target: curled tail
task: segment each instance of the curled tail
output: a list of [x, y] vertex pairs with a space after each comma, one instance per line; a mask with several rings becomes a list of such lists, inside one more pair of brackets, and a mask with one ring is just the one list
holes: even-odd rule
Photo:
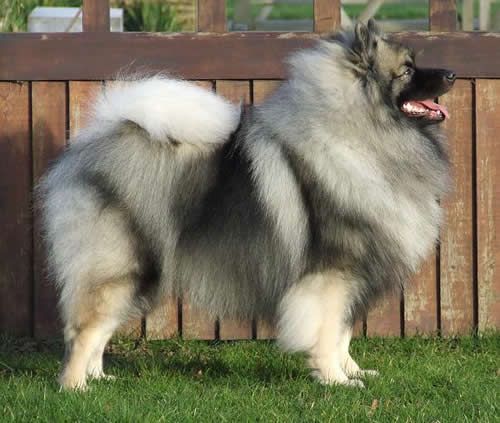
[[211, 92], [186, 81], [157, 76], [149, 78], [127, 81], [121, 81], [107, 88], [97, 101], [94, 111], [95, 122], [113, 126], [129, 121], [134, 123], [145, 130], [154, 141], [163, 142], [175, 141], [180, 143], [199, 144], [213, 144], [224, 143], [232, 132], [237, 128], [240, 118], [240, 108]]

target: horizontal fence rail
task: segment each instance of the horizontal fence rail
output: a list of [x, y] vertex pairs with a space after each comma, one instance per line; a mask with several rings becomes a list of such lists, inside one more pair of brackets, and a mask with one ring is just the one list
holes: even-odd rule
[[[286, 77], [283, 61], [293, 51], [311, 46], [319, 35], [304, 33], [257, 33], [198, 34], [94, 33], [16, 34], [0, 34], [0, 80], [99, 80], [112, 78], [119, 70], [135, 71], [140, 70], [167, 71], [189, 79], [213, 79], [217, 78], [232, 79], [278, 79]], [[417, 61], [420, 66], [443, 67], [453, 69], [459, 77], [500, 78], [500, 34], [488, 33], [399, 33], [390, 35], [395, 39], [411, 46], [418, 53]]]

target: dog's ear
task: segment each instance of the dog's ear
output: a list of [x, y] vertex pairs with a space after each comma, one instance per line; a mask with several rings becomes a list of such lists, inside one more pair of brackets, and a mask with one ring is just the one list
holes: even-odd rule
[[374, 20], [370, 19], [366, 25], [360, 21], [356, 23], [354, 31], [355, 39], [353, 47], [361, 56], [366, 57], [371, 57], [377, 47], [378, 40], [380, 37], [381, 32]]
[[382, 31], [374, 19], [371, 18], [368, 20], [367, 27], [370, 33], [374, 34], [375, 36], [380, 37], [383, 35]]

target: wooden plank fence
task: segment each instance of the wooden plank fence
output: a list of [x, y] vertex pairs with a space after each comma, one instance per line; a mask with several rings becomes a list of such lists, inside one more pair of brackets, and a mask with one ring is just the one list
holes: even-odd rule
[[[62, 150], [69, 136], [74, 134], [84, 125], [89, 104], [98, 92], [112, 82], [112, 76], [125, 67], [131, 71], [137, 69], [167, 70], [191, 80], [234, 101], [259, 104], [274, 90], [285, 76], [282, 60], [292, 51], [312, 44], [318, 34], [338, 28], [340, 20], [340, 0], [315, 0], [314, 33], [225, 33], [225, 9], [223, 0], [198, 0], [197, 25], [199, 34], [109, 34], [108, 1], [83, 0], [84, 32], [68, 34], [0, 34], [0, 237], [0, 331], [43, 338], [58, 335], [61, 329], [57, 318], [55, 290], [44, 273], [44, 251], [39, 239], [38, 212], [32, 208], [32, 189], [49, 164]], [[500, 327], [500, 57], [500, 38], [498, 34], [476, 33], [455, 33], [456, 9], [454, 0], [434, 1], [430, 2], [430, 32], [393, 34], [421, 51], [419, 63], [455, 69], [460, 79], [452, 91], [439, 100], [449, 108], [452, 118], [445, 124], [450, 140], [450, 154], [453, 165], [454, 183], [452, 194], [446, 201], [446, 222], [435, 256], [431, 257], [401, 298], [386, 298], [354, 329], [357, 335], [393, 336], [440, 333], [444, 335], [465, 334]], [[274, 329], [259, 321], [216, 320], [178, 298], [171, 298], [141, 321], [129, 322], [121, 334], [159, 339], [180, 335], [190, 339], [268, 339], [274, 337]]]

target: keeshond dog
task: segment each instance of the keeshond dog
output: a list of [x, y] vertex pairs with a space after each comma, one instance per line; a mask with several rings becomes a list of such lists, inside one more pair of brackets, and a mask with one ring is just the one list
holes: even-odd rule
[[289, 351], [306, 351], [314, 376], [324, 383], [363, 386], [360, 378], [377, 372], [361, 369], [348, 353], [353, 323], [385, 292], [400, 290], [435, 246], [442, 215], [439, 201], [449, 186], [449, 166], [445, 143], [438, 124], [448, 116], [446, 110], [431, 100], [450, 90], [456, 75], [449, 70], [417, 68], [412, 50], [385, 37], [372, 21], [318, 41], [313, 48], [296, 51], [289, 59], [289, 78], [261, 105], [241, 109], [210, 92], [184, 81], [159, 76], [125, 81], [106, 90], [97, 101], [90, 125], [75, 137], [39, 187], [49, 265], [59, 289], [67, 355], [59, 383], [66, 389], [84, 389], [89, 378], [104, 378], [102, 356], [106, 344], [119, 325], [131, 316], [145, 314], [167, 295], [181, 295], [219, 317], [263, 318], [277, 323], [279, 344]]

